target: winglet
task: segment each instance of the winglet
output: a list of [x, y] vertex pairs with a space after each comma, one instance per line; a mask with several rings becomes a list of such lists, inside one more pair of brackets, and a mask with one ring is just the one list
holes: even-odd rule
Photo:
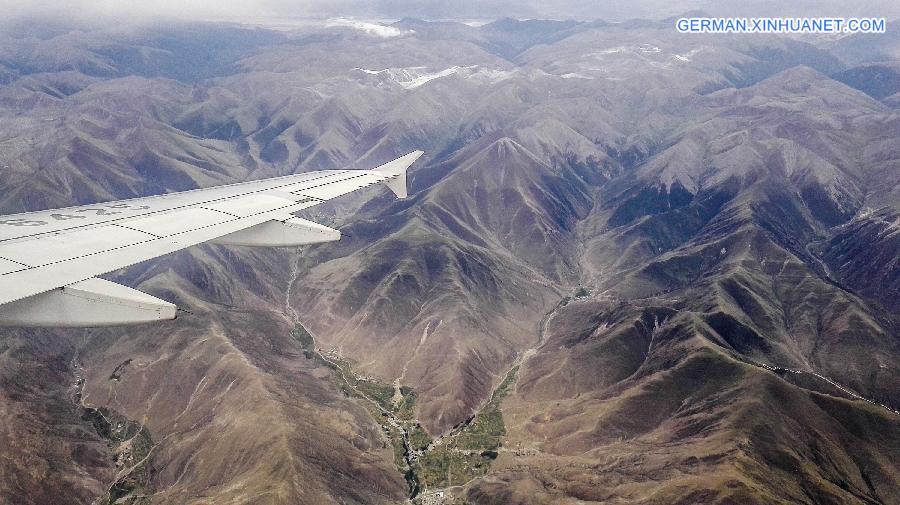
[[407, 187], [407, 170], [424, 152], [420, 150], [416, 150], [403, 156], [380, 166], [372, 170], [389, 178], [383, 183], [399, 198], [405, 198], [408, 196]]

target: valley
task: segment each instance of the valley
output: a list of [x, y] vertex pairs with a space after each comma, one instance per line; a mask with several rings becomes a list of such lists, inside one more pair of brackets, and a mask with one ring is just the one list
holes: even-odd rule
[[148, 487], [152, 471], [152, 455], [155, 445], [149, 431], [139, 423], [127, 418], [116, 412], [103, 407], [98, 408], [87, 405], [84, 398], [84, 374], [78, 362], [77, 351], [70, 364], [75, 372], [75, 382], [71, 398], [74, 406], [81, 411], [81, 418], [92, 426], [100, 438], [105, 440], [114, 454], [113, 459], [117, 471], [104, 496], [99, 496], [95, 502], [99, 505], [111, 505], [119, 503], [139, 504], [149, 491]]
[[300, 325], [294, 331], [299, 341], [306, 342], [305, 348], [310, 357], [333, 369], [339, 386], [348, 397], [358, 399], [381, 427], [394, 452], [395, 463], [409, 485], [410, 499], [417, 504], [426, 496], [446, 493], [445, 488], [464, 484], [485, 472], [491, 459], [496, 457], [503, 431], [503, 423], [499, 408], [499, 402], [510, 386], [515, 375], [515, 368], [493, 394], [488, 404], [471, 418], [434, 439], [424, 431], [414, 416], [415, 392], [405, 387], [399, 399], [391, 387], [370, 378], [359, 377], [354, 373], [351, 365], [335, 356], [325, 354], [316, 347], [314, 338]]
[[[346, 396], [359, 400], [381, 428], [394, 452], [394, 462], [409, 486], [409, 498], [412, 503], [432, 505], [465, 503], [464, 486], [477, 477], [485, 475], [500, 452], [510, 450], [502, 445], [506, 434], [501, 407], [502, 400], [515, 388], [519, 367], [543, 344], [547, 323], [559, 309], [573, 300], [587, 296], [589, 292], [582, 287], [575, 290], [574, 296], [566, 296], [551, 310], [544, 315], [538, 327], [537, 339], [533, 346], [524, 350], [505, 373], [484, 404], [469, 417], [450, 429], [432, 438], [415, 417], [416, 391], [400, 384], [399, 378], [390, 385], [379, 382], [377, 378], [365, 377], [354, 372], [352, 364], [343, 359], [335, 349], [321, 350], [316, 338], [300, 321], [300, 316], [288, 302], [284, 308], [291, 317], [295, 326], [290, 335], [303, 350], [305, 357], [319, 362], [332, 369], [338, 385]], [[289, 302], [299, 271], [295, 263], [285, 300]]]

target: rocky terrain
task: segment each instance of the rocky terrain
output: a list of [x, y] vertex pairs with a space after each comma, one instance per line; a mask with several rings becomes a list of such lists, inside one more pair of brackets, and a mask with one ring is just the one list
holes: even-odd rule
[[167, 24], [109, 27], [7, 22], [0, 31], [0, 209], [5, 213], [188, 189], [276, 175], [343, 166], [367, 168], [417, 148], [427, 153], [410, 172], [410, 198], [398, 201], [381, 187], [312, 210], [307, 217], [342, 229], [342, 241], [291, 251], [201, 246], [109, 276], [176, 303], [188, 312], [167, 324], [100, 330], [0, 330], [0, 503], [260, 503], [631, 503], [900, 503], [900, 121], [896, 24], [880, 40], [679, 35], [668, 21], [589, 22], [502, 19], [484, 26], [405, 19], [392, 24], [321, 22], [285, 29], [219, 24]]

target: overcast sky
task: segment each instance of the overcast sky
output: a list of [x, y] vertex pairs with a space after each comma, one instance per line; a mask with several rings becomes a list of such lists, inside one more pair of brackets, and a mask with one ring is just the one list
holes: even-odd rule
[[784, 15], [883, 16], [892, 19], [900, 18], [900, 0], [866, 0], [853, 2], [845, 0], [634, 0], [628, 2], [597, 0], [141, 0], [0, 0], [0, 17], [46, 15], [87, 18], [98, 17], [140, 20], [159, 16], [198, 20], [221, 19], [237, 20], [347, 16], [377, 18], [396, 18], [411, 16], [433, 19], [489, 19], [506, 16], [522, 18], [534, 17], [559, 19], [568, 18], [590, 19], [665, 18], [694, 9], [701, 9], [713, 15], [772, 16]]

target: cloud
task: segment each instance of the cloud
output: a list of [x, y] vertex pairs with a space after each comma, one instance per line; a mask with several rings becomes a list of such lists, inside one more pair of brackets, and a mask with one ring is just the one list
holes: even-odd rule
[[271, 18], [322, 18], [338, 16], [371, 16], [376, 4], [365, 0], [0, 0], [0, 17], [9, 18], [28, 16], [42, 16], [72, 18], [80, 20], [89, 20], [93, 18], [140, 21], [152, 18], [171, 18], [185, 20], [224, 20], [235, 21]]
[[339, 26], [350, 27], [364, 32], [371, 35], [383, 38], [388, 38], [401, 36], [416, 33], [412, 30], [402, 30], [395, 27], [382, 25], [377, 23], [361, 21], [343, 18], [334, 18], [327, 21], [326, 26], [330, 27]]
[[95, 18], [133, 19], [137, 20], [158, 17], [166, 17], [182, 19], [224, 18], [246, 16], [252, 12], [252, 2], [243, 2], [228, 0], [213, 2], [205, 0], [160, 0], [146, 1], [124, 0], [76, 0], [64, 1], [42, 0], [0, 0], [0, 15], [6, 18], [24, 16], [41, 16], [74, 18], [80, 20]]

